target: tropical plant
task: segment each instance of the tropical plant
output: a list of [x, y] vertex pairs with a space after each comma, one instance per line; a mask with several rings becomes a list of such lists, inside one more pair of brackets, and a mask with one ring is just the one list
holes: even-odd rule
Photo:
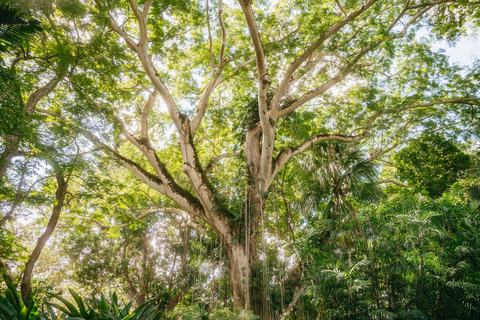
[[24, 303], [21, 295], [16, 289], [12, 282], [6, 279], [7, 290], [6, 288], [5, 295], [0, 295], [0, 318], [3, 320], [39, 320], [38, 307], [33, 300], [33, 296], [31, 294], [28, 298], [25, 304]]
[[[378, 317], [382, 319], [477, 319], [480, 314], [480, 300], [477, 293], [480, 287], [477, 267], [480, 263], [478, 256], [480, 248], [480, 229], [478, 223], [478, 211], [468, 203], [462, 202], [458, 195], [447, 193], [437, 201], [420, 194], [413, 194], [405, 190], [399, 194], [374, 206], [365, 207], [359, 210], [354, 224], [340, 224], [334, 232], [330, 232], [318, 221], [302, 245], [309, 260], [307, 264], [306, 295], [315, 306], [320, 319], [369, 319]], [[354, 239], [347, 244], [343, 239]]]
[[[364, 154], [356, 145], [339, 142], [332, 142], [330, 143], [320, 143], [313, 147], [311, 152], [307, 153], [307, 158], [304, 164], [306, 170], [306, 174], [302, 184], [305, 191], [305, 203], [318, 204], [315, 206], [307, 206], [307, 208], [319, 210], [324, 210], [324, 217], [328, 219], [342, 220], [355, 210], [352, 203], [352, 199], [359, 203], [369, 203], [381, 199], [384, 195], [382, 190], [376, 182], [378, 175], [374, 162], [367, 158]], [[322, 209], [322, 200], [326, 202]]]
[[[132, 301], [121, 307], [116, 293], [109, 293], [109, 301], [102, 292], [99, 299], [93, 296], [89, 305], [70, 288], [69, 291], [75, 301], [76, 306], [64, 298], [55, 294], [51, 294], [51, 296], [61, 301], [66, 306], [62, 306], [51, 302], [45, 303], [48, 310], [48, 314], [44, 312], [45, 316], [52, 320], [62, 319], [81, 320], [158, 320], [163, 315], [157, 312], [156, 306], [154, 301], [143, 304], [132, 310]], [[56, 316], [51, 307], [55, 308], [64, 314], [59, 317]]]
[[197, 304], [192, 305], [188, 306], [180, 304], [172, 311], [167, 314], [167, 319], [176, 320], [206, 320], [210, 319], [221, 320], [254, 320], [259, 318], [250, 311], [246, 310], [237, 310], [233, 311], [227, 308], [217, 308], [210, 310], [210, 312], [202, 308]]
[[[21, 128], [34, 127], [32, 138], [24, 139], [23, 130], [9, 133], [8, 139], [0, 139], [0, 178], [16, 184], [15, 165], [41, 150], [49, 156], [66, 162], [75, 149], [93, 171], [112, 166], [111, 175], [138, 182], [101, 192], [82, 167], [76, 173], [74, 198], [69, 196], [68, 219], [61, 220], [62, 234], [56, 241], [83, 242], [60, 265], [69, 271], [67, 282], [78, 276], [69, 265], [73, 261], [86, 276], [80, 286], [96, 281], [93, 266], [114, 266], [109, 276], [119, 274], [111, 257], [131, 239], [123, 236], [120, 226], [127, 225], [134, 236], [152, 235], [157, 226], [168, 236], [149, 241], [156, 254], [167, 257], [159, 267], [141, 247], [142, 242], [127, 243], [122, 275], [97, 286], [118, 286], [128, 275], [135, 290], [147, 292], [155, 286], [140, 280], [161, 279], [155, 289], [165, 300], [192, 306], [201, 300], [205, 311], [218, 305], [217, 298], [227, 305], [250, 309], [267, 319], [271, 311], [301, 318], [301, 308], [315, 310], [302, 299], [302, 285], [315, 281], [314, 270], [338, 268], [344, 274], [363, 258], [371, 262], [349, 274], [352, 278], [371, 282], [360, 291], [350, 290], [348, 302], [329, 300], [329, 311], [342, 306], [346, 315], [353, 314], [355, 306], [368, 306], [369, 314], [414, 310], [416, 284], [410, 279], [430, 279], [412, 272], [423, 254], [424, 265], [430, 265], [429, 254], [440, 254], [425, 244], [421, 252], [412, 234], [405, 246], [407, 225], [417, 232], [421, 225], [393, 219], [390, 210], [361, 215], [367, 202], [358, 186], [375, 179], [364, 178], [372, 163], [348, 162], [340, 154], [318, 162], [317, 171], [323, 166], [333, 166], [333, 181], [322, 192], [317, 210], [307, 210], [299, 205], [299, 197], [314, 193], [319, 183], [304, 174], [303, 158], [315, 144], [323, 142], [355, 143], [363, 158], [382, 154], [389, 163], [389, 152], [416, 133], [426, 130], [462, 130], [478, 140], [479, 135], [474, 115], [480, 100], [478, 63], [468, 66], [450, 65], [448, 56], [430, 45], [437, 39], [455, 40], [477, 30], [480, 8], [475, 1], [437, 0], [309, 0], [237, 0], [150, 0], [108, 1], [55, 0], [49, 1], [23, 1], [26, 10], [34, 11], [44, 28], [41, 40], [30, 44], [29, 50], [12, 50], [2, 55], [21, 82], [10, 98], [23, 98], [27, 120]], [[189, 222], [206, 230], [206, 236], [193, 235], [193, 227], [169, 228], [175, 221], [163, 213], [167, 211], [178, 220]], [[318, 217], [325, 209], [343, 223], [334, 229]], [[88, 245], [89, 241], [103, 242], [104, 229], [112, 246], [105, 250]], [[353, 287], [345, 278], [333, 292], [345, 297], [340, 291]], [[141, 277], [143, 268], [158, 271], [156, 277]], [[205, 243], [212, 245], [218, 254], [207, 257]], [[32, 176], [43, 174], [45, 165], [41, 160]], [[79, 267], [97, 253], [94, 265]], [[156, 216], [142, 216], [150, 210], [163, 211]], [[359, 171], [358, 179], [349, 175], [350, 167]], [[86, 237], [81, 228], [91, 228], [92, 237]], [[438, 218], [426, 219], [423, 230]], [[406, 276], [396, 270], [395, 257]], [[31, 206], [41, 216], [41, 206]], [[443, 244], [434, 235], [432, 243]], [[457, 274], [450, 279], [465, 279]]]
[[27, 19], [23, 13], [19, 10], [6, 5], [0, 5], [0, 52], [5, 52], [14, 47], [24, 44], [33, 35], [42, 31], [42, 28], [39, 21], [35, 19]]
[[408, 181], [408, 185], [412, 187], [416, 192], [426, 191], [431, 197], [436, 198], [440, 197], [450, 186], [467, 173], [467, 169], [471, 166], [471, 161], [470, 156], [462, 152], [453, 141], [439, 134], [428, 134], [426, 133], [411, 142], [394, 156], [394, 161], [397, 171], [398, 177], [404, 181]]

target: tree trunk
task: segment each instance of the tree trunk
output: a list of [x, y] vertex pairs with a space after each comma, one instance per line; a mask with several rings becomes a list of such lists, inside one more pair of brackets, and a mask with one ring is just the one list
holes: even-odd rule
[[233, 243], [224, 242], [226, 243], [226, 251], [230, 267], [230, 280], [234, 302], [236, 307], [241, 308], [248, 308], [250, 302], [246, 300], [250, 296], [247, 292], [248, 284], [250, 278], [251, 272], [249, 260], [250, 260], [246, 253], [245, 245], [239, 242]]
[[[258, 316], [262, 309], [261, 307], [262, 299], [251, 299], [262, 291], [261, 285], [252, 286], [252, 283], [260, 284], [262, 275], [253, 268], [257, 260], [257, 250], [258, 238], [260, 235], [257, 231], [258, 224], [264, 205], [257, 187], [255, 185], [251, 185], [248, 190], [248, 200], [244, 208], [244, 219], [236, 224], [231, 226], [227, 236], [222, 239], [225, 246], [230, 268], [230, 282], [232, 289], [232, 294], [236, 307], [248, 309], [254, 311]], [[259, 277], [259, 282], [253, 279]]]
[[64, 178], [63, 174], [57, 172], [56, 177], [58, 185], [56, 193], [56, 198], [55, 205], [52, 211], [52, 214], [48, 223], [45, 231], [39, 238], [36, 246], [29, 258], [25, 266], [23, 278], [21, 284], [21, 290], [22, 300], [26, 302], [30, 293], [31, 289], [31, 281], [34, 267], [37, 260], [40, 254], [46, 243], [52, 234], [57, 224], [62, 208], [64, 204], [68, 182]]

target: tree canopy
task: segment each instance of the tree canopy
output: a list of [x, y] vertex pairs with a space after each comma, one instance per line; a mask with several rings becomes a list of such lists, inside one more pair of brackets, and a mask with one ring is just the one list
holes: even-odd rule
[[440, 196], [468, 170], [471, 165], [471, 161], [470, 157], [458, 149], [458, 147], [451, 141], [437, 134], [431, 135], [424, 135], [412, 142], [396, 154], [395, 158], [397, 173], [401, 180], [407, 180], [416, 192], [427, 191], [431, 197], [436, 198]]
[[[305, 1], [298, 0], [178, 1], [169, 0], [11, 1], [11, 17], [21, 12], [42, 24], [32, 27], [38, 34], [2, 52], [0, 177], [2, 182], [2, 244], [12, 246], [0, 259], [7, 278], [21, 269], [21, 298], [27, 303], [33, 280], [55, 274], [45, 286], [69, 286], [58, 279], [63, 272], [82, 290], [118, 289], [138, 306], [155, 297], [158, 310], [199, 317], [245, 309], [264, 319], [295, 317], [343, 319], [428, 316], [432, 318], [461, 316], [473, 319], [480, 310], [473, 290], [479, 286], [474, 253], [478, 251], [478, 210], [467, 188], [478, 184], [472, 165], [480, 134], [478, 120], [480, 64], [476, 59], [469, 65], [450, 64], [446, 52], [432, 50], [433, 41], [446, 41], [451, 45], [478, 32], [479, 3], [473, 0]], [[442, 305], [459, 293], [464, 298], [456, 311], [442, 309]], [[64, 259], [63, 265], [41, 258], [42, 249]], [[438, 134], [454, 136], [468, 156]], [[21, 259], [10, 235], [29, 252]], [[48, 227], [29, 234], [24, 231], [28, 224]], [[429, 194], [422, 197], [413, 193], [424, 190]], [[31, 213], [19, 219], [19, 211]], [[45, 246], [49, 240], [59, 247]]]

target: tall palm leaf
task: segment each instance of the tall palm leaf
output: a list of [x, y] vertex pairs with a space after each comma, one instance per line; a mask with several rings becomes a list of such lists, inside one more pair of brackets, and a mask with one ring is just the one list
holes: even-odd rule
[[6, 52], [12, 48], [22, 44], [26, 40], [30, 39], [31, 36], [38, 32], [42, 31], [39, 20], [33, 19], [26, 19], [22, 13], [18, 10], [5, 5], [0, 7], [0, 52]]
[[307, 198], [316, 198], [322, 201], [327, 201], [325, 212], [325, 216], [329, 219], [341, 219], [354, 210], [353, 206], [348, 196], [360, 202], [371, 202], [383, 197], [383, 193], [376, 183], [377, 176], [377, 172], [372, 162], [365, 159], [363, 152], [354, 146], [345, 143], [337, 142], [333, 143], [325, 143], [317, 145], [310, 154], [311, 158], [305, 165], [310, 177], [308, 184], [315, 187], [310, 189], [306, 194], [307, 201], [314, 202], [316, 201]]

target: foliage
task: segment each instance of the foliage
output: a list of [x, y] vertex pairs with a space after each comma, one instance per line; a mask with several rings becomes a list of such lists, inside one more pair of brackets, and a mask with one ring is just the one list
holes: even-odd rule
[[17, 9], [0, 3], [0, 52], [5, 52], [9, 49], [23, 44], [34, 34], [43, 31], [39, 21], [35, 19], [28, 19], [24, 17], [24, 14]]
[[0, 298], [0, 316], [2, 320], [40, 320], [40, 317], [37, 311], [38, 307], [35, 303], [31, 294], [25, 304], [22, 300], [21, 294], [17, 291], [14, 285], [8, 280], [6, 280], [7, 288], [5, 292], [5, 296], [1, 295]]
[[475, 319], [480, 316], [480, 301], [477, 296], [480, 285], [478, 269], [480, 244], [479, 212], [456, 195], [447, 193], [437, 200], [404, 192], [381, 204], [365, 208], [355, 220], [340, 226], [335, 232], [327, 233], [319, 220], [306, 240], [306, 254], [311, 254], [315, 259], [308, 264], [309, 276], [313, 284], [308, 286], [307, 295], [317, 307], [323, 319], [366, 319], [376, 316], [399, 319], [414, 319], [419, 316], [428, 319], [444, 319], [448, 318]]
[[[94, 320], [156, 320], [160, 319], [161, 314], [156, 311], [156, 306], [153, 301], [143, 304], [132, 310], [131, 309], [133, 301], [129, 302], [125, 306], [121, 307], [118, 300], [116, 293], [110, 293], [109, 295], [110, 301], [107, 300], [103, 293], [101, 294], [100, 299], [94, 297], [90, 300], [90, 304], [87, 303], [72, 290], [70, 289], [69, 291], [75, 301], [76, 306], [67, 300], [56, 294], [52, 294], [52, 296], [61, 301], [66, 307], [52, 303], [47, 303], [47, 306], [51, 320], [61, 319]], [[55, 308], [64, 313], [61, 317], [57, 318], [51, 307]]]
[[23, 138], [28, 137], [29, 130], [27, 129], [26, 125], [29, 118], [24, 109], [24, 106], [21, 100], [19, 87], [20, 83], [16, 77], [15, 72], [5, 67], [0, 60], [0, 136], [3, 137], [13, 134], [21, 135]]
[[250, 311], [242, 309], [233, 311], [227, 308], [216, 308], [209, 312], [202, 308], [197, 304], [192, 305], [188, 306], [180, 304], [172, 311], [168, 313], [167, 318], [170, 319], [175, 320], [179, 319], [184, 320], [205, 320], [209, 319], [224, 320], [254, 320], [259, 318]]
[[317, 205], [326, 199], [327, 204], [325, 210], [325, 218], [341, 220], [345, 218], [354, 211], [352, 200], [361, 203], [370, 203], [382, 198], [383, 192], [376, 183], [378, 174], [374, 162], [369, 160], [361, 150], [354, 144], [350, 144], [339, 142], [334, 142], [330, 143], [320, 143], [315, 146], [311, 152], [307, 154], [304, 164], [306, 170], [302, 185], [305, 194], [303, 202], [307, 210], [316, 209], [322, 209]]
[[439, 134], [423, 134], [422, 136], [414, 140], [406, 147], [397, 153], [394, 158], [397, 173], [400, 179], [408, 181], [409, 185], [417, 192], [426, 191], [431, 197], [436, 198], [440, 197], [447, 189], [461, 177], [465, 175], [466, 171], [470, 166], [470, 157], [462, 152], [452, 141]]
[[[0, 228], [0, 259], [5, 260], [22, 260], [26, 250], [20, 243], [19, 245], [18, 239], [16, 239], [14, 235], [10, 234], [10, 232], [4, 228]], [[0, 274], [4, 270], [0, 270]]]
[[473, 159], [473, 164], [467, 178], [469, 181], [468, 186], [469, 194], [471, 197], [473, 199], [480, 202], [480, 153], [478, 153], [472, 157]]
[[[480, 95], [480, 61], [465, 66], [450, 63], [446, 53], [431, 46], [435, 39], [454, 41], [477, 31], [480, 11], [476, 1], [375, 1], [293, 0], [271, 1], [118, 0], [102, 1], [62, 0], [16, 1], [26, 16], [30, 13], [41, 22], [43, 30], [34, 43], [17, 42], [2, 54], [0, 86], [0, 162], [8, 189], [2, 187], [0, 199], [12, 200], [20, 166], [30, 162], [21, 191], [22, 199], [15, 213], [19, 218], [7, 221], [0, 245], [18, 244], [30, 250], [46, 223], [45, 207], [54, 203], [49, 165], [53, 160], [72, 170], [65, 207], [57, 228], [38, 261], [34, 276], [44, 291], [76, 290], [62, 298], [65, 317], [121, 318], [133, 315], [110, 296], [88, 299], [88, 294], [114, 290], [135, 304], [155, 298], [158, 311], [172, 311], [171, 317], [242, 318], [239, 308], [249, 304], [259, 318], [324, 319], [478, 317], [478, 207], [461, 189], [447, 189], [461, 174], [430, 192], [420, 179], [407, 180], [414, 190], [431, 193], [423, 198], [392, 187], [387, 200], [377, 176], [393, 179], [392, 152], [407, 139], [424, 131], [442, 131], [475, 146], [480, 136], [480, 123], [477, 118]], [[4, 256], [14, 276], [22, 274], [23, 258], [8, 246]], [[451, 164], [436, 164], [448, 151], [435, 155], [432, 167], [448, 171]], [[31, 118], [25, 111], [25, 105], [37, 99]], [[54, 318], [53, 307], [44, 306], [42, 315]], [[462, 186], [476, 181], [472, 173]]]

